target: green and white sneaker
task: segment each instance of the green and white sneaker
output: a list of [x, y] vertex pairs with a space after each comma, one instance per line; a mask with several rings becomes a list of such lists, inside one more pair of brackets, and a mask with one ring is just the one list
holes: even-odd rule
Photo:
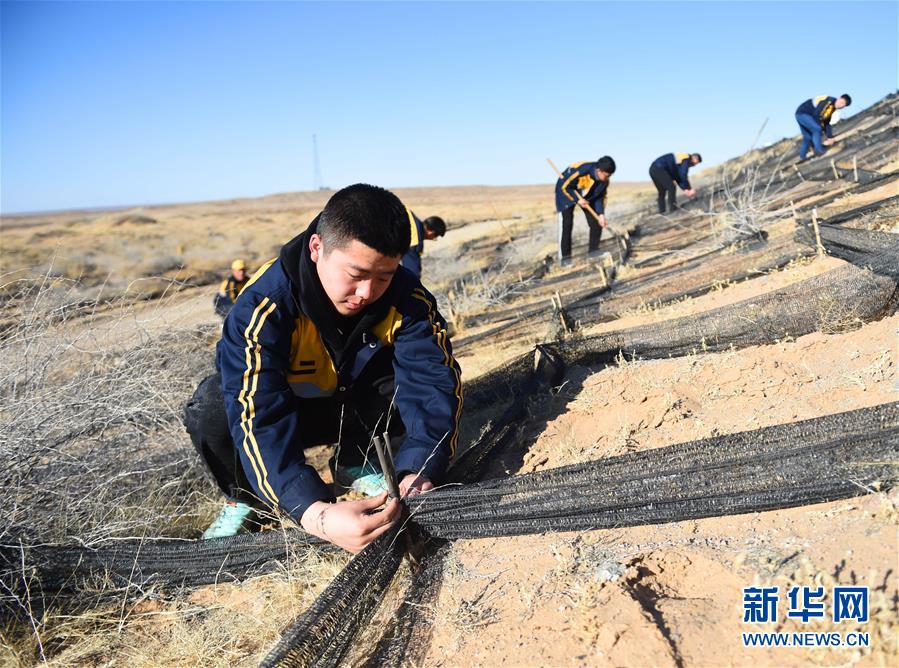
[[233, 536], [238, 534], [244, 527], [244, 523], [253, 512], [252, 507], [246, 503], [231, 501], [226, 501], [222, 509], [215, 520], [203, 534], [202, 539], [210, 539]]
[[354, 480], [350, 488], [369, 497], [376, 496], [387, 490], [386, 479], [382, 473], [372, 473], [360, 477]]
[[337, 464], [335, 472], [335, 479], [340, 487], [361, 493], [367, 496], [376, 496], [387, 490], [386, 481], [383, 474], [373, 464], [369, 463], [364, 466], [344, 466]]

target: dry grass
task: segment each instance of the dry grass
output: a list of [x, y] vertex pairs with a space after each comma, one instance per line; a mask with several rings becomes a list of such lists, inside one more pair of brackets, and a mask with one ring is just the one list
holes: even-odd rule
[[59, 542], [73, 536], [87, 542], [123, 535], [184, 534], [197, 519], [198, 498], [210, 490], [197, 476], [194, 455], [181, 426], [181, 409], [198, 379], [213, 367], [211, 344], [217, 333], [210, 329], [173, 330], [160, 325], [156, 308], [144, 313], [141, 303], [121, 298], [106, 304], [101, 291], [91, 301], [79, 298], [80, 285], [48, 277], [39, 282], [19, 281], [4, 291], [14, 296], [7, 301], [5, 315], [9, 324], [0, 337], [0, 417], [0, 453], [7, 464], [0, 479], [0, 495], [5, 512], [1, 535]]
[[308, 552], [292, 553], [277, 572], [235, 584], [217, 584], [170, 597], [150, 589], [135, 601], [132, 596], [73, 616], [49, 610], [37, 623], [37, 632], [26, 634], [21, 627], [7, 626], [0, 637], [0, 664], [32, 665], [44, 654], [48, 666], [92, 666], [97, 665], [126, 666], [256, 666], [278, 640], [285, 627], [304, 611], [347, 562], [347, 554]]

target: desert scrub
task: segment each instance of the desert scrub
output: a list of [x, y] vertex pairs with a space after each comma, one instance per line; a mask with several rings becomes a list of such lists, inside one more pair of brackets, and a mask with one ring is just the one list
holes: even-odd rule
[[94, 299], [83, 300], [82, 286], [73, 281], [47, 278], [4, 286], [3, 293], [14, 296], [4, 302], [0, 338], [0, 454], [5, 464], [0, 475], [0, 501], [4, 510], [0, 523], [4, 541], [65, 541], [74, 538], [88, 543], [105, 538], [135, 535], [192, 535], [196, 523], [197, 495], [208, 495], [213, 491], [198, 473], [194, 453], [181, 424], [180, 413], [197, 380], [213, 368], [211, 344], [218, 334], [210, 329], [176, 329], [166, 326], [159, 314], [167, 299], [151, 305], [119, 298], [107, 303], [99, 292]]

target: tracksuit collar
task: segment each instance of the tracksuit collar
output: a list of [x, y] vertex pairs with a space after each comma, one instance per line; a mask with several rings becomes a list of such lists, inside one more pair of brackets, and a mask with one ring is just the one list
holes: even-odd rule
[[396, 281], [392, 281], [387, 291], [375, 302], [365, 307], [359, 316], [347, 318], [337, 312], [322, 286], [309, 250], [309, 238], [317, 229], [320, 214], [313, 221], [306, 230], [283, 246], [279, 256], [281, 263], [291, 282], [293, 293], [299, 304], [301, 310], [314, 323], [331, 355], [339, 372], [345, 363], [352, 364], [353, 352], [359, 348], [359, 342], [372, 331], [373, 327], [385, 317], [391, 305]]

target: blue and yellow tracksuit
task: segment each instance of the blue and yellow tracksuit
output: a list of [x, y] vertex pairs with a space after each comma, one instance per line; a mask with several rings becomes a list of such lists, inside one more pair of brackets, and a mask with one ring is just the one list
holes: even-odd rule
[[301, 420], [315, 420], [315, 399], [347, 396], [372, 359], [388, 348], [392, 351], [396, 404], [407, 435], [394, 457], [397, 472], [419, 472], [432, 479], [439, 478], [455, 453], [462, 405], [461, 373], [450, 346], [445, 325], [433, 297], [408, 270], [399, 267], [386, 293], [355, 319], [341, 320], [323, 291], [308, 252], [308, 238], [316, 230], [317, 218], [307, 230], [283, 247], [279, 257], [262, 266], [243, 291], [226, 320], [216, 354], [231, 435], [249, 482], [259, 498], [299, 519], [308, 506], [319, 500], [333, 501], [334, 494], [304, 458]]
[[689, 170], [692, 166], [690, 153], [684, 153], [671, 153], [661, 156], [654, 161], [651, 166], [651, 170], [655, 168], [662, 170], [668, 174], [672, 180], [678, 184], [684, 190], [689, 190], [691, 187], [688, 178], [688, 174]]
[[686, 191], [691, 187], [688, 178], [688, 173], [691, 165], [691, 153], [669, 153], [659, 157], [650, 165], [649, 174], [651, 179], [657, 190], [658, 211], [663, 215], [666, 211], [666, 195], [668, 202], [668, 207], [672, 212], [677, 209], [676, 184]]
[[[573, 164], [562, 172], [562, 177], [556, 181], [555, 199], [559, 225], [559, 261], [567, 261], [571, 254], [574, 207], [577, 203], [579, 196], [586, 200], [597, 214], [604, 214], [609, 182], [596, 179], [597, 162], [582, 162]], [[588, 245], [588, 252], [598, 251], [602, 229], [592, 215], [585, 210], [584, 213], [589, 230]]]
[[556, 210], [561, 213], [577, 204], [579, 195], [585, 199], [598, 214], [603, 214], [608, 190], [608, 182], [603, 182], [596, 179], [597, 162], [581, 162], [572, 164], [562, 172], [562, 177], [556, 181], [555, 198]]
[[[795, 114], [806, 114], [811, 116], [817, 120], [823, 130], [829, 131], [831, 118], [836, 109], [835, 104], [836, 98], [828, 96], [817, 96], [804, 101], [797, 109]], [[827, 136], [832, 136], [829, 132]]]
[[818, 96], [805, 101], [797, 108], [795, 116], [803, 138], [800, 150], [800, 159], [805, 159], [809, 147], [813, 144], [816, 154], [822, 154], [825, 150], [822, 141], [822, 135], [826, 135], [829, 139], [833, 136], [830, 123], [836, 108], [835, 104], [836, 98], [828, 96]]
[[412, 211], [407, 208], [407, 213], [409, 218], [411, 230], [411, 240], [409, 249], [401, 260], [401, 264], [412, 272], [416, 277], [420, 278], [422, 271], [422, 264], [421, 257], [423, 253], [425, 236], [423, 223]]

